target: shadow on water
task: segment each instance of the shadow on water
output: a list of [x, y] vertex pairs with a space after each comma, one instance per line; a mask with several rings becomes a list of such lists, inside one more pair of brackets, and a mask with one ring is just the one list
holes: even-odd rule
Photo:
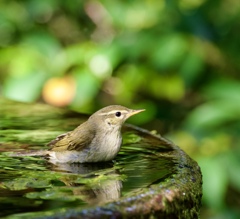
[[138, 128], [130, 126], [123, 127], [123, 145], [120, 152], [114, 161], [106, 163], [88, 164], [66, 164], [54, 165], [47, 162], [44, 158], [38, 157], [18, 157], [16, 158], [7, 156], [9, 151], [33, 150], [44, 149], [46, 148], [45, 144], [57, 135], [73, 129], [87, 118], [85, 115], [81, 115], [39, 104], [29, 106], [24, 104], [4, 100], [0, 100], [0, 185], [0, 217], [20, 218], [29, 215], [32, 217], [64, 211], [67, 209], [87, 209], [94, 206], [100, 206], [107, 203], [111, 203], [125, 197], [129, 197], [133, 196], [143, 189], [148, 188], [166, 181], [176, 173], [179, 165], [178, 160], [173, 157], [173, 149], [168, 141], [160, 141], [158, 137]]

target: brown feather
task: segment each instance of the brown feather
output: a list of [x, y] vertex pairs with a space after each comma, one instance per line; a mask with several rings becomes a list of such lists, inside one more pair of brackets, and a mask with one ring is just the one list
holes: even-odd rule
[[89, 146], [91, 142], [94, 137], [95, 133], [95, 129], [93, 128], [89, 128], [88, 126], [90, 125], [86, 122], [85, 122], [72, 131], [58, 136], [57, 138], [53, 140], [47, 145], [51, 147], [52, 148], [49, 150], [53, 151], [67, 151], [65, 150], [71, 151], [73, 150], [80, 151]]

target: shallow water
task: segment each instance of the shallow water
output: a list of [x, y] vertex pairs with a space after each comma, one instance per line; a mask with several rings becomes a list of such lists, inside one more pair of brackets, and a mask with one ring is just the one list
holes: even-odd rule
[[158, 140], [158, 139], [130, 126], [126, 126], [123, 130], [123, 145], [120, 152], [114, 161], [106, 163], [88, 164], [62, 164], [57, 166], [49, 163], [44, 158], [38, 157], [9, 157], [8, 152], [14, 151], [46, 149], [46, 143], [60, 134], [73, 129], [82, 122], [86, 120], [86, 116], [62, 110], [39, 104], [34, 105], [18, 104], [0, 99], [0, 200], [0, 216], [4, 217], [8, 216], [12, 218], [23, 217], [29, 214], [25, 213], [36, 212], [36, 214], [64, 211], [64, 209], [81, 208], [86, 208], [99, 205], [117, 200], [121, 197], [134, 195], [138, 191], [142, 189], [167, 180], [169, 176], [175, 173], [177, 164], [171, 156], [167, 156], [172, 150], [167, 144]]

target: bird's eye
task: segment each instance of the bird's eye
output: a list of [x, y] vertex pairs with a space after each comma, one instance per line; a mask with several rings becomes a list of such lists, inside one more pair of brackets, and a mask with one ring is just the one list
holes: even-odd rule
[[121, 112], [117, 112], [114, 114], [118, 117], [122, 116], [121, 115]]

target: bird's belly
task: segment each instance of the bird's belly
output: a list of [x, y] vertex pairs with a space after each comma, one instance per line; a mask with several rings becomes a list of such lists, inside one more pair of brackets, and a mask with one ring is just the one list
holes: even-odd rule
[[83, 152], [85, 151], [78, 152], [80, 151], [74, 151], [76, 150], [71, 151], [65, 150], [67, 151], [60, 151], [62, 152], [56, 151], [48, 151], [49, 161], [50, 162], [54, 164], [59, 163], [83, 163], [88, 162], [86, 158], [87, 158], [87, 153]]

